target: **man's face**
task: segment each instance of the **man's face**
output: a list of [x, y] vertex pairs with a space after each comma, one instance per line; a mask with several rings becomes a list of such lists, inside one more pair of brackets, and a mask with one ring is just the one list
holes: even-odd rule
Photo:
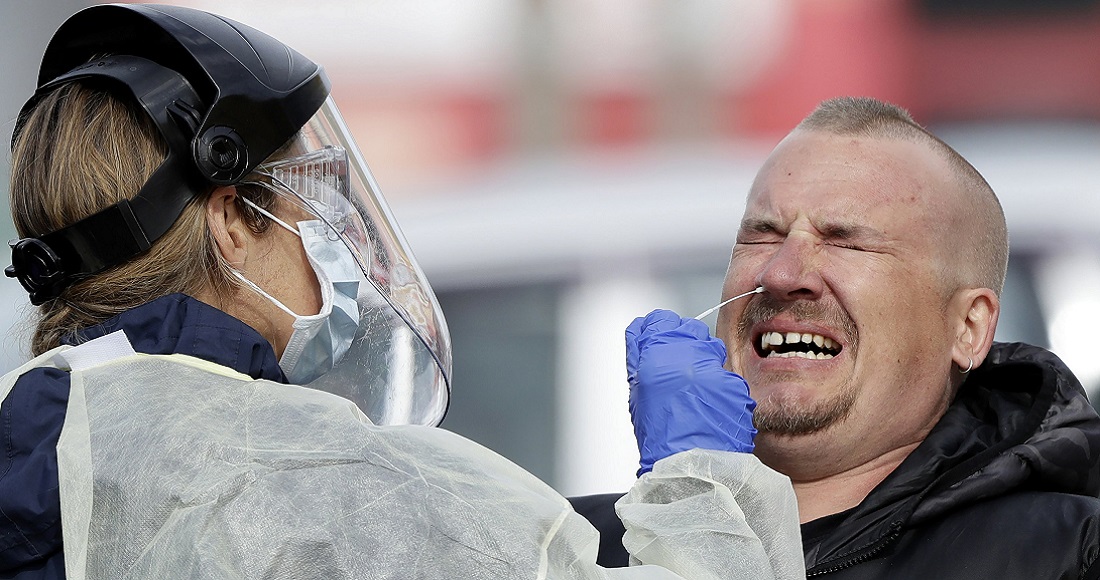
[[948, 290], [943, 280], [946, 240], [940, 216], [951, 210], [955, 184], [946, 162], [925, 145], [901, 140], [833, 135], [825, 132], [795, 131], [777, 147], [753, 183], [723, 289], [724, 298], [763, 286], [766, 292], [728, 304], [720, 313], [717, 332], [730, 348], [729, 367], [744, 376], [756, 401], [757, 449], [762, 458], [789, 453], [790, 446], [801, 446], [838, 461], [859, 465], [885, 451], [921, 440], [946, 408], [952, 340], [946, 314]]

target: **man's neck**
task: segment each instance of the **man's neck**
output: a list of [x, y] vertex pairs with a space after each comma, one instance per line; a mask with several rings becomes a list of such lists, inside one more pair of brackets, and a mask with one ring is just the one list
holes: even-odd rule
[[[896, 448], [848, 467], [807, 469], [808, 466], [829, 464], [807, 458], [795, 458], [781, 455], [777, 457], [765, 451], [761, 458], [764, 463], [790, 477], [796, 495], [801, 524], [855, 507], [880, 483], [918, 446], [917, 442]], [[793, 465], [799, 468], [786, 468]]]

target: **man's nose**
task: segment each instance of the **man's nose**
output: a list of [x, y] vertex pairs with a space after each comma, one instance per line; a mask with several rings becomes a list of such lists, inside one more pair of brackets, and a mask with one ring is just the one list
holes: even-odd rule
[[778, 247], [776, 251], [767, 261], [757, 277], [757, 284], [764, 287], [766, 293], [779, 300], [799, 300], [816, 299], [822, 295], [824, 283], [819, 270], [820, 264], [819, 246], [816, 240], [805, 234], [791, 233]]

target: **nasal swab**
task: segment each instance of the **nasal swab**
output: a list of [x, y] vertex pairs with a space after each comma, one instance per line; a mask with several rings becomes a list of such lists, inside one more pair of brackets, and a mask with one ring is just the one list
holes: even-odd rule
[[733, 301], [753, 294], [761, 293], [765, 290], [763, 286], [759, 286], [755, 289], [733, 297], [726, 300], [696, 316], [695, 319], [700, 320], [727, 304]]

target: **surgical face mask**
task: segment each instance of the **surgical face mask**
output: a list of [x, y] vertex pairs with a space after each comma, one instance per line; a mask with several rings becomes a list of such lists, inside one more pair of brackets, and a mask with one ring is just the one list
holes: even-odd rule
[[291, 383], [306, 385], [330, 370], [349, 349], [359, 326], [360, 314], [356, 300], [360, 282], [359, 268], [352, 254], [339, 237], [330, 235], [328, 227], [322, 220], [299, 221], [296, 230], [270, 213], [242, 197], [245, 203], [301, 238], [306, 254], [319, 283], [322, 297], [322, 306], [318, 314], [305, 316], [297, 314], [234, 269], [234, 274], [248, 286], [294, 318], [293, 331], [279, 362], [280, 367]]

